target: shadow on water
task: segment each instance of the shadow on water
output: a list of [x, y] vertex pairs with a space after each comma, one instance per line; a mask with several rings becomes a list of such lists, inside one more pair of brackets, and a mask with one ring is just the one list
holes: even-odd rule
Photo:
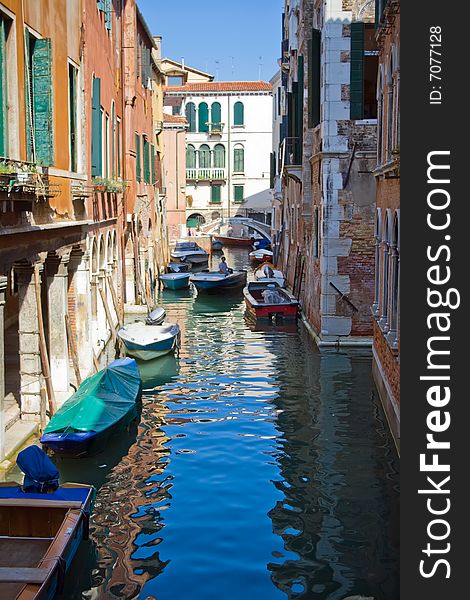
[[173, 352], [159, 358], [147, 361], [137, 361], [142, 380], [142, 384], [144, 392], [147, 392], [165, 384], [169, 382], [178, 375], [179, 369], [179, 362]]

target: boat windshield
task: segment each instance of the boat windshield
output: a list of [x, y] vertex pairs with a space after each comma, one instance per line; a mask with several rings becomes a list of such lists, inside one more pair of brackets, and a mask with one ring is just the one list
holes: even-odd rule
[[194, 250], [198, 250], [199, 246], [194, 242], [177, 242], [175, 248], [175, 250], [187, 250], [189, 249]]

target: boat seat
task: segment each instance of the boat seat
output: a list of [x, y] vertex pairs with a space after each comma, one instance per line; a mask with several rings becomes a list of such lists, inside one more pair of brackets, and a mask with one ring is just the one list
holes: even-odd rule
[[164, 324], [160, 326], [159, 332], [162, 333], [167, 333], [171, 331], [174, 326], [174, 324]]
[[0, 583], [13, 583], [36, 584], [41, 585], [46, 579], [50, 572], [50, 568], [13, 567], [0, 567]]

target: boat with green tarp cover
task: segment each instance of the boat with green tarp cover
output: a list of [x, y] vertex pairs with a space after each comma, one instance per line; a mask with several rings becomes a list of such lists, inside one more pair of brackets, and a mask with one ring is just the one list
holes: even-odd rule
[[46, 427], [40, 440], [43, 445], [56, 453], [71, 456], [80, 456], [102, 446], [113, 432], [127, 426], [137, 415], [137, 403], [140, 398], [142, 384], [139, 370], [136, 361], [130, 357], [116, 360], [99, 372], [83, 381], [79, 388], [59, 409]]

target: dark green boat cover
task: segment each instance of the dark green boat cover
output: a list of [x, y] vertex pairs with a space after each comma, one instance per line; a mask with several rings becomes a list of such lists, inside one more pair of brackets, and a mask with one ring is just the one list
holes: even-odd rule
[[99, 372], [83, 381], [79, 388], [61, 407], [55, 414], [45, 429], [44, 433], [49, 433], [67, 431], [93, 431], [97, 433], [106, 429], [130, 412], [137, 413], [136, 403], [141, 390], [141, 380], [139, 370], [135, 359], [124, 358], [115, 361]]

